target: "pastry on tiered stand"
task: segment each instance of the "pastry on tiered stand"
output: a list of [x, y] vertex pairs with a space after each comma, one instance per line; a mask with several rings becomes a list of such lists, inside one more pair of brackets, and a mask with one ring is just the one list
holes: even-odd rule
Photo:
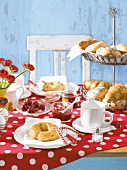
[[108, 82], [99, 80], [87, 80], [86, 82], [85, 80], [83, 84], [86, 88], [86, 90], [90, 90], [95, 88], [99, 86], [103, 86], [108, 89], [112, 86], [112, 84]]
[[121, 84], [117, 84], [113, 86], [109, 88], [109, 89], [103, 100], [104, 103], [106, 104], [107, 108], [122, 108], [126, 105], [127, 101], [127, 87], [125, 85]]
[[[106, 108], [111, 109], [122, 109], [126, 106], [127, 102], [127, 87], [125, 85], [121, 84], [119, 84], [113, 85], [107, 82], [103, 81], [101, 82], [103, 82], [103, 86], [99, 86], [100, 82], [102, 81], [95, 80], [91, 80], [89, 81], [85, 81], [84, 84], [85, 85], [87, 90], [88, 90], [85, 97], [87, 101], [88, 100], [99, 100], [104, 102], [106, 106]], [[108, 84], [110, 86], [105, 86]], [[93, 84], [95, 85], [93, 88]], [[98, 81], [99, 83], [97, 83]]]

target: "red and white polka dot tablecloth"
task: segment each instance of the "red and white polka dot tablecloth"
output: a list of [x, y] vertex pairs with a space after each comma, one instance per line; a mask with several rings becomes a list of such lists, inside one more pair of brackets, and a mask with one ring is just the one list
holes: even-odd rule
[[[103, 142], [97, 143], [92, 142], [92, 138], [91, 134], [87, 134], [83, 136], [78, 136], [77, 143], [78, 144], [69, 145], [64, 147], [53, 149], [38, 149], [26, 147], [16, 141], [15, 140], [13, 136], [14, 132], [16, 129], [24, 124], [26, 116], [23, 115], [15, 110], [16, 111], [10, 112], [9, 120], [7, 124], [5, 132], [4, 132], [0, 138], [0, 169], [3, 170], [22, 170], [27, 168], [31, 170], [50, 170], [60, 166], [62, 166], [66, 164], [86, 156], [95, 152], [96, 152], [113, 148], [124, 147], [122, 146], [127, 146], [127, 112], [123, 112], [119, 111], [115, 112], [113, 118], [115, 122], [119, 122], [122, 126], [107, 133], [104, 133], [104, 137]], [[71, 126], [73, 121], [79, 117], [80, 113], [80, 108], [78, 108], [73, 110], [73, 116], [71, 121], [66, 124]], [[38, 117], [41, 118], [52, 117], [52, 116], [51, 112], [42, 115]], [[31, 96], [31, 98], [38, 99], [38, 97], [35, 97]]]

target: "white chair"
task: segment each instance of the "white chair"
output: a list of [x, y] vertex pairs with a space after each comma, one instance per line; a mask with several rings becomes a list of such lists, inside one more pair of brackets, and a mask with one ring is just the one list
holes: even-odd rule
[[[89, 35], [69, 35], [67, 36], [62, 35], [58, 36], [27, 36], [27, 50], [31, 51], [30, 52], [30, 64], [33, 64], [35, 68], [35, 72], [34, 70], [30, 75], [30, 80], [34, 82], [36, 82], [36, 51], [39, 50], [53, 50], [54, 52], [54, 74], [55, 76], [58, 75], [58, 51], [61, 51], [61, 75], [66, 75], [66, 53], [65, 55], [66, 50], [70, 50], [73, 46], [83, 40], [90, 38], [93, 38]], [[83, 72], [82, 76], [83, 78], [83, 82], [85, 79], [89, 79], [89, 62], [86, 61], [85, 62], [83, 58], [83, 63], [82, 68], [83, 66]], [[87, 69], [87, 73], [86, 75], [86, 71]]]

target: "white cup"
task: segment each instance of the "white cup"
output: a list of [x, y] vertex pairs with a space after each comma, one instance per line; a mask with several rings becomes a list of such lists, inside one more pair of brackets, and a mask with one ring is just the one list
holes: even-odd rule
[[[113, 121], [113, 117], [111, 112], [105, 111], [105, 104], [103, 102], [94, 100], [90, 100], [92, 101], [85, 101], [81, 103], [81, 125], [85, 127], [87, 129], [96, 129], [97, 127], [99, 128], [104, 127], [108, 127], [111, 123]], [[110, 117], [109, 123], [105, 121], [105, 116], [107, 113]]]
[[15, 109], [17, 107], [19, 99], [20, 99], [24, 92], [24, 88], [22, 87], [18, 87], [14, 85], [15, 86], [10, 86], [7, 90], [6, 95], [9, 101], [12, 101], [13, 105], [13, 109]]

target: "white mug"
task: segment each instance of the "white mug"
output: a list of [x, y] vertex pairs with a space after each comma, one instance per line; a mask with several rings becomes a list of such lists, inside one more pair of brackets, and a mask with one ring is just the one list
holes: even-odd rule
[[[92, 101], [85, 101], [81, 103], [81, 125], [85, 127], [87, 129], [94, 129], [104, 127], [108, 127], [111, 123], [113, 121], [113, 117], [111, 112], [105, 111], [105, 104], [103, 102], [94, 100], [90, 100]], [[110, 121], [108, 122], [105, 121], [105, 114], [108, 114], [110, 117]]]
[[15, 109], [17, 107], [19, 99], [20, 99], [24, 92], [24, 88], [22, 87], [18, 87], [14, 85], [15, 86], [10, 86], [7, 90], [6, 95], [9, 101], [12, 101], [13, 105], [13, 109]]

